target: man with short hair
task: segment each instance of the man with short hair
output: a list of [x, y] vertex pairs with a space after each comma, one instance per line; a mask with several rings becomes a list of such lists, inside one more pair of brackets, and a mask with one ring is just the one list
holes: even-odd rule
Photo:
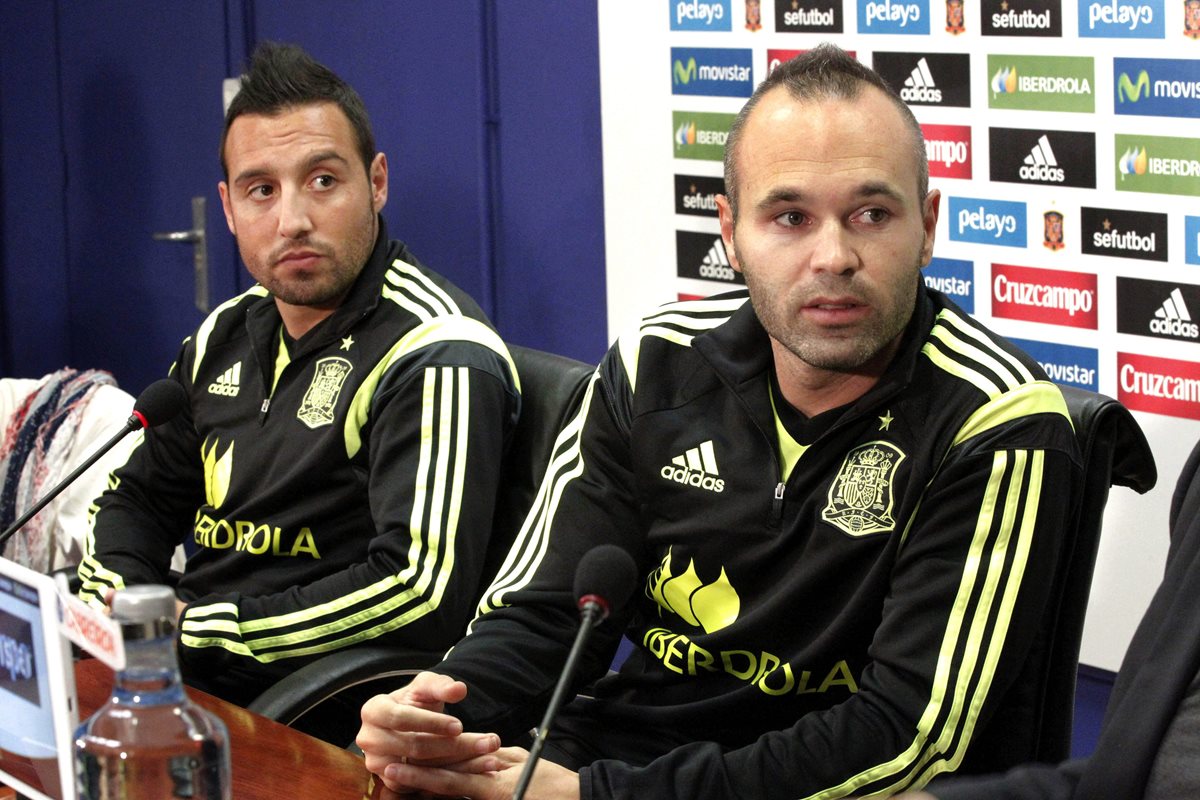
[[[553, 464], [536, 510], [485, 597], [469, 633], [434, 670], [366, 703], [358, 743], [391, 790], [486, 798], [509, 798], [528, 753], [513, 744], [538, 721], [578, 624], [571, 578], [582, 555], [599, 544], [616, 544], [635, 559], [642, 580], [631, 604], [600, 627], [581, 665], [585, 681], [602, 675], [622, 632], [635, 644], [619, 672], [563, 710], [531, 782], [528, 798], [826, 798], [887, 794], [922, 785], [938, 773], [1007, 758], [989, 747], [973, 748], [1014, 685], [1044, 618], [1080, 459], [1062, 395], [1032, 360], [923, 284], [920, 272], [932, 254], [941, 194], [928, 190], [923, 135], [910, 111], [877, 75], [834, 46], [822, 46], [773, 71], [738, 115], [726, 144], [726, 196], [718, 199], [722, 235], [731, 263], [745, 275], [748, 291], [662, 307], [614, 345], [600, 366], [571, 434], [571, 453]], [[1019, 746], [1035, 736], [1035, 721], [996, 722]]]
[[171, 550], [186, 538], [194, 548], [180, 582], [180, 659], [186, 681], [242, 704], [309, 659], [362, 643], [387, 643], [432, 652], [460, 637], [481, 589], [501, 460], [519, 410], [519, 396], [509, 352], [475, 302], [448, 281], [420, 264], [403, 243], [388, 238], [380, 212], [388, 196], [387, 159], [376, 149], [363, 102], [352, 88], [297, 47], [269, 44], [259, 47], [226, 116], [220, 155], [226, 179], [218, 185], [227, 222], [256, 286], [218, 307], [185, 342], [170, 374], [187, 389], [188, 406], [176, 420], [150, 431], [98, 501], [82, 567], [82, 598], [99, 604], [111, 590], [138, 583], [165, 583]]

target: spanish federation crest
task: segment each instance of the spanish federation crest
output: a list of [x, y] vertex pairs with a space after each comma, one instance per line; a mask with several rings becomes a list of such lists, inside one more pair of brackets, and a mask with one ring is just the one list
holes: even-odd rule
[[822, 511], [822, 519], [853, 537], [892, 531], [895, 526], [893, 511], [893, 482], [897, 468], [906, 455], [893, 444], [882, 441], [874, 441], [856, 448], [848, 454], [830, 488], [827, 505]]
[[298, 419], [312, 429], [332, 423], [335, 419], [333, 411], [346, 378], [354, 367], [350, 361], [339, 357], [328, 357], [319, 360], [315, 366], [315, 374], [297, 413]]

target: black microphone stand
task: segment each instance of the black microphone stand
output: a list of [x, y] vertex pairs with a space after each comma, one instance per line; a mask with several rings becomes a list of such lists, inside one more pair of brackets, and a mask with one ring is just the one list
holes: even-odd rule
[[535, 738], [513, 794], [513, 800], [522, 800], [530, 782], [552, 723], [564, 700], [585, 645], [594, 627], [602, 621], [607, 614], [607, 610], [595, 596], [581, 598], [581, 615], [582, 623], [578, 631]]

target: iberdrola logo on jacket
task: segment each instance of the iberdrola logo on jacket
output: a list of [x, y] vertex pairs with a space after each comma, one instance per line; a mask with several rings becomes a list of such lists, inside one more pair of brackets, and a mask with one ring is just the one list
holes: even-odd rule
[[693, 558], [679, 575], [672, 572], [672, 554], [670, 548], [660, 566], [648, 579], [647, 594], [664, 610], [674, 613], [690, 624], [701, 628], [708, 634], [731, 625], [738, 617], [740, 610], [740, 598], [728, 579], [723, 566], [718, 577], [707, 585], [699, 578]]
[[214, 438], [210, 441], [206, 441], [201, 447], [206, 501], [212, 509], [218, 509], [225, 502], [231, 481], [234, 444], [230, 443], [223, 454], [218, 455], [219, 439]]

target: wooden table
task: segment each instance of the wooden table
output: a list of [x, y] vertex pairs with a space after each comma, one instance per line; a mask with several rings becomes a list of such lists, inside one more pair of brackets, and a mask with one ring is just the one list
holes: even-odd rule
[[[187, 693], [195, 703], [220, 717], [227, 725], [230, 737], [232, 784], [232, 796], [237, 800], [264, 800], [276, 798], [294, 798], [298, 800], [367, 800], [379, 797], [383, 785], [366, 770], [361, 758], [351, 753], [200, 691], [188, 688]], [[113, 680], [113, 671], [95, 659], [87, 659], [76, 663], [76, 679], [80, 718], [85, 719], [109, 699]]]

